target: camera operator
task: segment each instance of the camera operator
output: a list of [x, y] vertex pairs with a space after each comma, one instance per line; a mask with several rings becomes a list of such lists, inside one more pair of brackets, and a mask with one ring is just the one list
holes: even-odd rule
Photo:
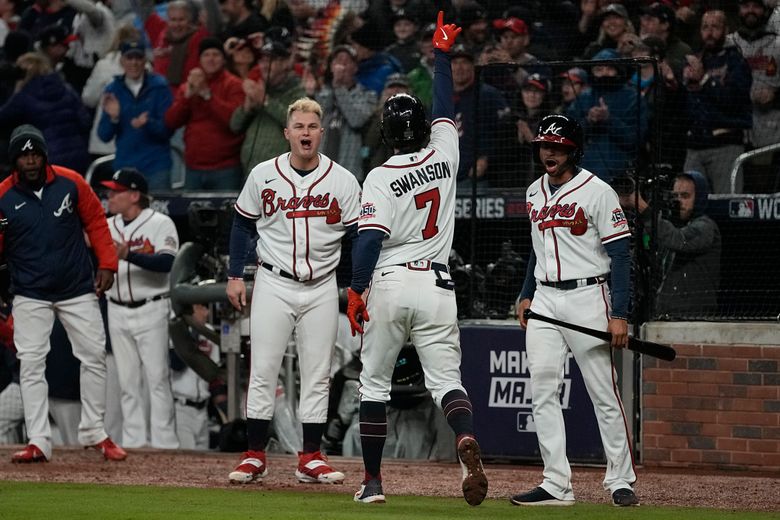
[[[706, 315], [717, 311], [717, 297], [720, 275], [721, 236], [717, 224], [704, 213], [709, 191], [706, 178], [696, 170], [677, 175], [672, 192], [673, 198], [670, 211], [660, 212], [656, 221], [657, 230], [656, 234], [662, 273], [657, 293], [654, 316], [672, 318]], [[620, 203], [624, 209], [635, 209], [641, 218], [647, 231], [652, 225], [652, 211], [648, 203], [633, 190], [620, 192]]]

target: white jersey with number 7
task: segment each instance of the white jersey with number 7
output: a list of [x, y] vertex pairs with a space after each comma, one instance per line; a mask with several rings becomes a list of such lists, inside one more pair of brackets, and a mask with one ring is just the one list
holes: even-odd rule
[[451, 119], [441, 118], [432, 122], [430, 144], [418, 152], [395, 155], [384, 164], [372, 170], [366, 178], [363, 188], [361, 213], [358, 226], [360, 231], [374, 229], [382, 231], [388, 235], [382, 246], [376, 269], [403, 263], [424, 260], [447, 264], [453, 239], [455, 218], [454, 211], [456, 196], [456, 179], [459, 163], [458, 133]]

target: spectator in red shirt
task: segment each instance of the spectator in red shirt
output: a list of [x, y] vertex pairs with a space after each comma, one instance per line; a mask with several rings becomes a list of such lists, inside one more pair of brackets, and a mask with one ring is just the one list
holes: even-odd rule
[[186, 125], [184, 136], [185, 149], [184, 158], [186, 169], [185, 190], [220, 191], [240, 190], [243, 177], [240, 161], [240, 150], [244, 135], [232, 132], [229, 125], [231, 114], [245, 101], [241, 80], [224, 69], [226, 60], [222, 42], [216, 37], [206, 37], [199, 44], [199, 66], [191, 70], [185, 83], [180, 86], [173, 103], [165, 115], [166, 125], [173, 130]]

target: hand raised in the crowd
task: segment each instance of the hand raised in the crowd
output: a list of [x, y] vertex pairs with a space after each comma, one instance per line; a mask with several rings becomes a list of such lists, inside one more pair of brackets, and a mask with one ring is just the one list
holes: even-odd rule
[[686, 55], [687, 64], [683, 70], [683, 79], [685, 84], [693, 86], [697, 86], [703, 77], [704, 73], [703, 65], [699, 58], [693, 55]]
[[609, 120], [609, 108], [606, 103], [603, 97], [599, 97], [599, 105], [590, 108], [588, 114], [588, 120], [593, 123], [603, 122]]
[[454, 43], [457, 36], [463, 29], [454, 24], [444, 24], [444, 12], [439, 10], [437, 21], [437, 25], [433, 37], [433, 43], [434, 47], [444, 52], [448, 52]]
[[104, 111], [108, 114], [111, 119], [118, 119], [121, 111], [121, 106], [118, 100], [114, 94], [110, 93], [104, 93], [102, 101], [102, 107]]
[[245, 79], [242, 84], [242, 87], [245, 94], [245, 100], [244, 105], [245, 109], [248, 109], [264, 105], [266, 94], [266, 87], [264, 81], [256, 81], [249, 79]]
[[207, 85], [205, 72], [199, 68], [193, 68], [190, 72], [187, 79], [185, 96], [188, 98], [198, 94], [207, 89]]
[[136, 117], [131, 119], [131, 126], [136, 129], [143, 127], [147, 123], [149, 119], [149, 115], [148, 111], [145, 111]]

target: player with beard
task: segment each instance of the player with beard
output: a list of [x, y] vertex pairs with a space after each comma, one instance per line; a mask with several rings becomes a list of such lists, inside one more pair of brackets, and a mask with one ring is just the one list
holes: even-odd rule
[[[512, 497], [511, 503], [523, 506], [557, 505], [566, 506], [575, 504], [570, 468], [566, 455], [565, 430], [559, 394], [567, 355], [570, 350], [580, 369], [595, 411], [607, 461], [607, 470], [603, 484], [617, 507], [638, 505], [639, 501], [632, 488], [636, 478], [626, 419], [616, 385], [616, 375], [612, 362], [612, 348], [625, 348], [628, 340], [627, 329], [630, 266], [628, 225], [615, 191], [593, 173], [578, 166], [583, 150], [583, 130], [577, 122], [562, 115], [549, 115], [540, 122], [533, 146], [546, 172], [528, 187], [526, 198], [533, 246], [522, 290], [518, 298], [517, 315], [521, 326], [526, 329], [526, 350], [531, 381], [532, 411], [544, 467], [542, 485]], [[526, 321], [524, 311], [529, 308], [536, 313], [612, 333], [611, 343], [536, 320]], [[611, 288], [606, 282], [609, 275]]]

